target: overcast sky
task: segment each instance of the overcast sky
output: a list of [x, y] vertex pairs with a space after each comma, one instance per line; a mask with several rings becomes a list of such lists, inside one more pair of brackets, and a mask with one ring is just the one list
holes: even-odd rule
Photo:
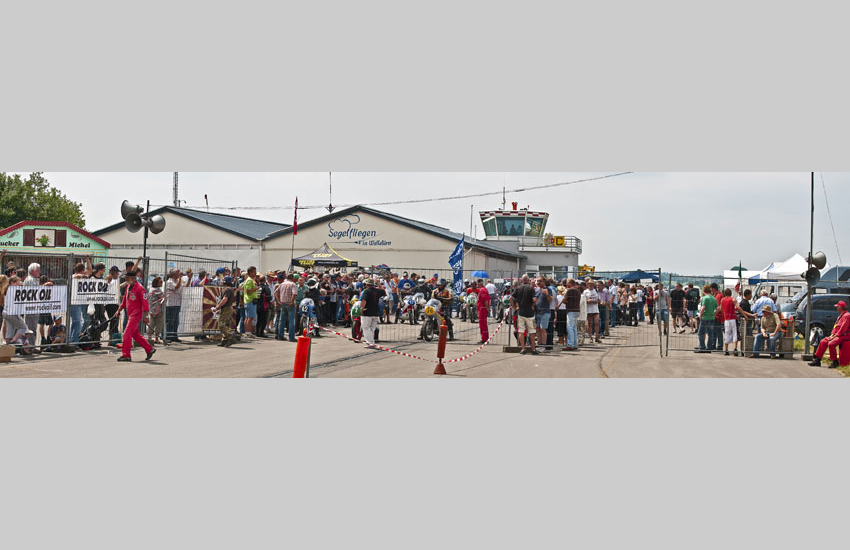
[[[716, 274], [742, 261], [747, 269], [761, 269], [770, 262], [808, 251], [810, 173], [639, 173], [611, 179], [545, 190], [508, 194], [507, 201], [551, 213], [548, 230], [557, 235], [576, 235], [585, 242], [581, 262], [609, 270], [661, 268], [686, 274]], [[333, 173], [333, 203], [337, 205], [458, 195], [546, 184], [597, 176], [607, 173], [339, 173]], [[297, 194], [301, 205], [328, 205], [328, 173], [180, 173], [180, 199], [190, 206], [203, 205], [206, 193], [211, 206], [292, 206]], [[123, 198], [142, 204], [150, 198], [152, 204], [172, 204], [172, 173], [45, 173], [51, 183], [83, 206], [88, 228], [94, 230], [120, 221], [119, 207]], [[470, 205], [474, 205], [477, 237], [484, 237], [477, 211], [501, 207], [501, 195], [433, 203], [375, 207], [389, 212], [446, 227], [459, 232], [469, 232]], [[850, 223], [846, 215], [850, 199], [850, 173], [823, 173], [840, 248], [850, 263]], [[836, 248], [826, 211], [819, 172], [816, 176], [816, 205], [815, 248], [826, 252], [831, 264], [837, 264]], [[292, 224], [292, 210], [240, 210], [227, 213]], [[324, 210], [306, 210], [298, 214], [301, 221], [323, 215]]]

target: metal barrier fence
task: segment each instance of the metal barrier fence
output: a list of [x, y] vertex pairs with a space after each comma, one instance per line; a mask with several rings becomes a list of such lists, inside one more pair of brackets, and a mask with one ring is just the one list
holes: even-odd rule
[[[126, 323], [126, 317], [111, 322], [106, 326], [101, 326], [119, 310], [118, 299], [106, 301], [88, 295], [78, 298], [78, 305], [72, 307], [72, 297], [75, 293], [73, 274], [75, 266], [79, 263], [84, 264], [89, 255], [16, 252], [10, 252], [3, 255], [3, 273], [13, 267], [23, 271], [22, 281], [26, 276], [29, 266], [34, 263], [41, 265], [40, 274], [48, 279], [53, 288], [64, 287], [64, 307], [56, 308], [54, 303], [49, 313], [19, 315], [28, 330], [26, 342], [15, 340], [18, 347], [25, 350], [36, 348], [59, 348], [69, 344], [73, 332], [75, 343], [86, 346], [98, 346], [105, 343], [116, 344]], [[170, 267], [185, 269], [191, 267], [196, 273], [203, 268], [213, 275], [218, 267], [226, 267], [235, 271], [237, 262], [178, 255], [172, 255], [162, 259], [122, 257], [91, 258], [92, 268], [101, 262], [105, 265], [106, 276], [114, 265], [123, 274], [129, 266], [138, 265], [144, 272], [139, 281], [149, 289], [154, 276], [166, 275]], [[204, 289], [188, 287], [181, 299], [179, 334], [199, 336], [212, 331], [205, 331], [203, 315]], [[65, 329], [65, 343], [53, 344], [46, 339], [54, 316], [60, 316]], [[0, 341], [8, 342], [15, 338], [14, 330], [15, 320], [5, 322], [10, 311], [7, 307], [0, 325], [4, 328], [0, 335]], [[91, 279], [95, 284], [99, 280]]]
[[[665, 339], [666, 355], [670, 352], [724, 352], [728, 346], [730, 353], [738, 349], [740, 357], [751, 357], [755, 352], [756, 336], [760, 329], [759, 320], [752, 320], [738, 312], [735, 324], [728, 327], [718, 299], [718, 294], [724, 294], [724, 277], [669, 275], [668, 282], [671, 295], [670, 310], [670, 330]], [[774, 312], [780, 315], [782, 337], [776, 341], [781, 357], [792, 357], [799, 352], [794, 349], [796, 331], [792, 320], [782, 318], [781, 312]], [[715, 307], [715, 314], [701, 320], [699, 311], [702, 300], [707, 296], [705, 289], [707, 285]], [[730, 289], [736, 305], [741, 306], [744, 295], [735, 289]], [[763, 343], [759, 340], [761, 353], [767, 354], [768, 340]], [[753, 305], [758, 297], [752, 296], [748, 305]]]

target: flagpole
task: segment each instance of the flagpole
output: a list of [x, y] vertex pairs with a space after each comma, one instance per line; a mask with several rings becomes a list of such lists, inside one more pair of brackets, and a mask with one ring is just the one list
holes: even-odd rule
[[298, 203], [298, 199], [296, 196], [295, 206], [294, 221], [292, 235], [291, 253], [291, 257], [289, 269], [290, 273], [294, 268], [294, 255], [295, 237], [297, 233], [297, 215]]

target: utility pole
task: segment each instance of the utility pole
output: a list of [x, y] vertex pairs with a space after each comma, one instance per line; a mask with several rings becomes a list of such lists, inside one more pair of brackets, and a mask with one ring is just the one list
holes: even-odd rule
[[178, 181], [178, 172], [173, 172], [173, 207], [180, 207], [179, 201], [178, 186], [179, 186]]
[[[805, 345], [804, 360], [811, 360], [810, 337], [812, 314], [812, 290], [811, 285], [807, 284], [807, 298], [805, 331]], [[811, 172], [811, 214], [810, 237], [810, 252], [808, 258], [808, 269], [812, 269], [813, 255], [814, 227], [815, 197], [815, 173]]]

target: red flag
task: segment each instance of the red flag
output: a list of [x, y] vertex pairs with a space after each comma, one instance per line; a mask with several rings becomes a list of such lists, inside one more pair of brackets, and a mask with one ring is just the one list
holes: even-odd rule
[[295, 210], [293, 226], [293, 235], [297, 235], [297, 215], [298, 203], [298, 199], [296, 196], [295, 206]]

